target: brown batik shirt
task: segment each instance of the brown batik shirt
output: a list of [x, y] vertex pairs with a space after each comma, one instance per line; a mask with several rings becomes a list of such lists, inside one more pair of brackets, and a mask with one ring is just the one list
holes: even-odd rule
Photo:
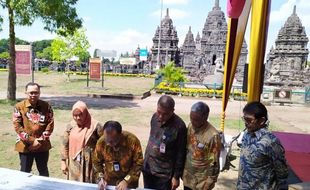
[[[44, 131], [48, 131], [52, 133], [54, 128], [54, 124], [53, 111], [51, 106], [47, 102], [40, 100], [38, 100], [37, 104], [34, 106], [31, 105], [28, 99], [25, 99], [15, 105], [13, 116], [13, 122], [15, 130], [17, 134], [17, 139], [16, 143], [15, 150], [22, 153], [26, 153], [29, 152], [28, 147], [33, 144], [34, 140], [38, 138], [42, 137]], [[49, 139], [43, 139], [38, 141], [41, 143], [41, 147], [34, 152], [42, 152], [47, 151], [51, 148], [51, 144]]]
[[219, 159], [221, 147], [222, 146], [220, 136], [217, 130], [208, 122], [201, 128], [196, 130], [195, 131], [190, 123], [187, 134], [187, 152], [185, 166], [184, 170], [183, 179], [184, 186], [191, 188], [193, 190], [208, 190], [213, 188], [217, 179], [219, 172]]
[[136, 136], [129, 132], [123, 131], [121, 135], [121, 139], [118, 145], [114, 148], [107, 145], [103, 136], [98, 140], [93, 158], [94, 173], [98, 180], [101, 173], [104, 177], [104, 179], [108, 185], [116, 185], [124, 179], [128, 184], [128, 188], [137, 188], [143, 162], [143, 157], [141, 145], [139, 140]]

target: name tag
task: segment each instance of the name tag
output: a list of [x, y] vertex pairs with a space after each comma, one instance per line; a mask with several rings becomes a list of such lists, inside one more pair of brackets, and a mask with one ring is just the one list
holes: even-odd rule
[[78, 154], [76, 158], [77, 163], [78, 162], [81, 162], [81, 154]]
[[165, 143], [161, 143], [160, 146], [160, 153], [165, 153], [166, 147]]
[[45, 117], [46, 116], [42, 115], [40, 116], [40, 120], [38, 121], [43, 122], [45, 121]]
[[201, 143], [198, 143], [197, 147], [201, 149], [205, 147], [205, 145]]
[[120, 166], [119, 162], [114, 162], [113, 164], [113, 168], [115, 172], [121, 171], [120, 170]]

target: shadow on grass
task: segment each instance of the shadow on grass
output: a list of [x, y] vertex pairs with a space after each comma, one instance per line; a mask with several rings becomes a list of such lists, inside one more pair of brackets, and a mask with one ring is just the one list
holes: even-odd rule
[[221, 176], [221, 173], [220, 174], [221, 177], [219, 177], [217, 183], [216, 181], [215, 189], [236, 189], [237, 180], [237, 176], [231, 177], [227, 176]]
[[42, 97], [43, 100], [50, 102], [53, 108], [53, 109], [70, 110], [72, 109], [73, 104], [79, 100], [80, 100], [86, 103], [88, 107], [89, 108], [101, 110], [102, 109], [126, 108], [137, 107], [139, 107], [137, 103], [136, 103], [131, 100], [127, 100], [111, 98], [94, 98], [83, 96], [56, 96], [52, 97]]

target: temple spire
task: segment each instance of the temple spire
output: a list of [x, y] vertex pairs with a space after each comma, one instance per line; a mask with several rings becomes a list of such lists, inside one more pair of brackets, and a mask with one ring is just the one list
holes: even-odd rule
[[166, 16], [169, 17], [169, 8], [167, 8], [166, 11]]
[[293, 15], [296, 15], [296, 5], [294, 5], [293, 11]]
[[215, 0], [215, 6], [213, 7], [219, 8], [219, 0]]

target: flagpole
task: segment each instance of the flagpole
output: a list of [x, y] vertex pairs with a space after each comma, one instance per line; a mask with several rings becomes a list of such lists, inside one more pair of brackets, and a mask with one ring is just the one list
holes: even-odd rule
[[160, 19], [159, 32], [159, 36], [158, 47], [157, 62], [156, 69], [157, 71], [160, 67], [160, 51], [161, 35], [162, 31], [161, 30], [162, 13], [163, 5], [163, 0], [161, 0], [161, 4], [160, 15]]

